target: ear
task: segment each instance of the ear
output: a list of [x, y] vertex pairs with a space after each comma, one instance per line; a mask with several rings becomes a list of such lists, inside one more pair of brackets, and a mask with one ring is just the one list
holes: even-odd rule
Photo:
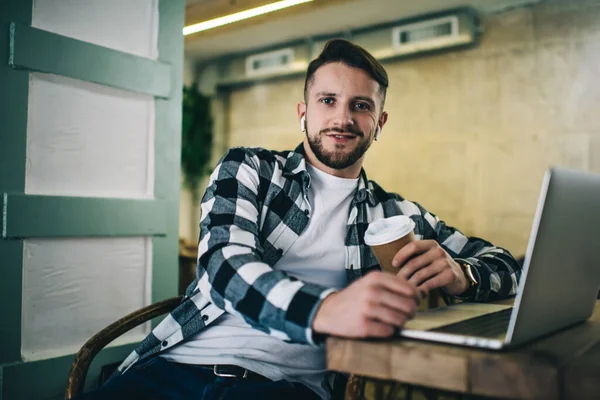
[[306, 104], [302, 101], [298, 103], [297, 108], [297, 112], [300, 124], [300, 128], [303, 133], [306, 129]]
[[379, 137], [381, 133], [383, 127], [387, 121], [388, 117], [388, 113], [386, 112], [382, 112], [382, 113], [380, 116], [374, 137], [374, 140], [378, 140]]
[[386, 123], [388, 119], [388, 113], [384, 111], [385, 112], [382, 112], [379, 118], [378, 124], [381, 130], [383, 127]]
[[302, 117], [304, 117], [306, 113], [306, 104], [302, 101], [300, 101], [297, 105], [297, 113], [299, 121]]

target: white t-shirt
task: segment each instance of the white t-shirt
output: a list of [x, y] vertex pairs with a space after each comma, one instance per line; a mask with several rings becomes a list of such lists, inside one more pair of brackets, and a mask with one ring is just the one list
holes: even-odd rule
[[[209, 326], [187, 341], [166, 351], [162, 356], [175, 362], [187, 364], [232, 364], [248, 369], [273, 380], [283, 379], [304, 384], [324, 399], [330, 398], [331, 392], [326, 369], [325, 349], [303, 344], [288, 343], [253, 328], [239, 317], [225, 313]], [[318, 284], [325, 287], [344, 288], [347, 284], [345, 268], [347, 262], [344, 241], [350, 204], [358, 185], [358, 179], [346, 179], [333, 176], [321, 171], [307, 163], [307, 169], [311, 177], [311, 184], [308, 191], [308, 199], [312, 208], [312, 214], [305, 230], [274, 267], [303, 281]]]

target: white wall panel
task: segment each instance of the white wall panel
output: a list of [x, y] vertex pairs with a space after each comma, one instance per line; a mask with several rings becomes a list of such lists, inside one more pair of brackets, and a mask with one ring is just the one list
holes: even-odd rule
[[26, 193], [37, 194], [132, 198], [152, 198], [154, 177], [154, 100], [151, 96], [132, 93], [99, 85], [46, 74], [32, 73], [30, 80], [26, 180]]
[[121, 51], [149, 58], [156, 59], [158, 55], [157, 39], [158, 35], [158, 0], [35, 0], [33, 4], [32, 26], [66, 36]]
[[[22, 332], [22, 354], [26, 360], [41, 359], [76, 352], [83, 343], [107, 325], [150, 302], [151, 238], [126, 238], [38, 239], [24, 241]], [[137, 328], [122, 336], [120, 343], [140, 340], [149, 330], [149, 324]]]
[[[29, 194], [123, 198], [154, 198], [154, 166], [155, 114], [153, 97], [49, 74], [32, 73], [30, 78], [25, 192]], [[75, 352], [88, 339], [104, 327], [122, 316], [151, 302], [152, 238], [67, 238], [24, 240], [22, 331], [22, 352], [25, 360], [44, 359]], [[153, 59], [158, 58], [158, 0], [34, 0], [32, 23], [34, 27], [109, 48]], [[147, 324], [122, 337], [119, 342], [135, 342], [150, 330]]]

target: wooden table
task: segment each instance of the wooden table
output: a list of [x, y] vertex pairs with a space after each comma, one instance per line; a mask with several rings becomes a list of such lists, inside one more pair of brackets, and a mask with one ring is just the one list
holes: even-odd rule
[[523, 346], [511, 350], [489, 351], [399, 338], [388, 340], [356, 340], [333, 338], [327, 339], [327, 362], [330, 369], [379, 380], [390, 380], [407, 384], [470, 395], [496, 397], [512, 399], [566, 399], [571, 400], [600, 399], [600, 300], [596, 305], [592, 318], [586, 322]]

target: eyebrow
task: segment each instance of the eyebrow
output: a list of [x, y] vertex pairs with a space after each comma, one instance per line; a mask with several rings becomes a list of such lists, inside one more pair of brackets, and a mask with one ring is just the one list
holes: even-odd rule
[[[373, 108], [375, 105], [375, 103], [373, 99], [369, 97], [365, 96], [357, 96], [352, 98], [354, 99], [352, 100], [358, 100], [363, 101], [369, 103]], [[337, 94], [332, 92], [319, 92], [314, 95], [317, 97], [337, 97]]]
[[324, 96], [325, 97], [336, 97], [336, 94], [331, 92], [319, 92], [315, 94], [316, 97], [320, 97]]

